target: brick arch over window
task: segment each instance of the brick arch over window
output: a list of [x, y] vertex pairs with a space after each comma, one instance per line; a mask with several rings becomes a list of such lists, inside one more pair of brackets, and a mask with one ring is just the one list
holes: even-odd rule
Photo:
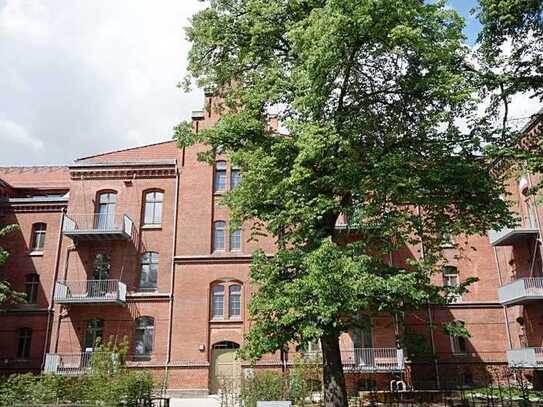
[[143, 191], [143, 225], [154, 225], [156, 226], [161, 225], [163, 209], [164, 199], [164, 190], [158, 188], [154, 188]]
[[225, 279], [213, 281], [210, 285], [210, 319], [215, 320], [242, 320], [243, 298], [243, 283], [238, 280], [225, 278]]

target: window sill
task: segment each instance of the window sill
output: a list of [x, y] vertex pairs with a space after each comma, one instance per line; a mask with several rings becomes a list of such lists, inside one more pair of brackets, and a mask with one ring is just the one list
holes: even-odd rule
[[160, 224], [155, 225], [151, 224], [147, 225], [144, 225], [140, 228], [143, 230], [162, 230], [162, 225]]
[[240, 318], [236, 319], [210, 319], [209, 322], [212, 323], [225, 323], [230, 324], [241, 323], [244, 321]]
[[39, 257], [43, 256], [44, 252], [42, 251], [32, 251], [28, 253], [28, 256], [35, 257]]

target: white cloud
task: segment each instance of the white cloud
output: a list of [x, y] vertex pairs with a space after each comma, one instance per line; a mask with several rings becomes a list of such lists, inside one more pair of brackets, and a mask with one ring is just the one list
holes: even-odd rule
[[42, 150], [45, 144], [40, 140], [30, 135], [26, 129], [22, 126], [10, 120], [0, 118], [0, 145], [7, 143], [12, 143], [19, 144], [23, 148], [30, 148], [34, 150]]
[[196, 0], [162, 0], [158, 1], [138, 0], [70, 0], [0, 0], [0, 112], [28, 134], [39, 134], [44, 146], [43, 152], [31, 151], [19, 141], [0, 135], [1, 144], [0, 165], [69, 163], [75, 158], [100, 152], [170, 139], [174, 125], [183, 120], [189, 119], [191, 110], [201, 109], [204, 96], [199, 90], [186, 95], [175, 86], [184, 76], [189, 45], [186, 41], [183, 27], [188, 26], [188, 20], [203, 4]]

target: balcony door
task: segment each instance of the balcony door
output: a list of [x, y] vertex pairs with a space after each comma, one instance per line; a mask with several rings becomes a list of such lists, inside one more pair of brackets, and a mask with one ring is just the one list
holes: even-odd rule
[[116, 192], [102, 192], [98, 196], [95, 217], [95, 228], [99, 230], [109, 230], [114, 229], [115, 225], [116, 196]]
[[372, 335], [372, 331], [370, 323], [368, 318], [368, 322], [364, 328], [356, 328], [351, 332], [354, 350], [355, 360], [356, 365], [362, 367], [370, 367], [374, 366], [375, 362], [375, 358], [373, 346]]
[[95, 348], [98, 338], [103, 339], [103, 334], [104, 320], [99, 319], [88, 320], [86, 329], [84, 347], [84, 353], [91, 353]]
[[108, 285], [109, 281], [111, 265], [111, 257], [107, 254], [98, 252], [95, 256], [93, 260], [92, 267], [92, 278], [89, 282], [88, 293], [90, 297], [102, 297], [107, 294], [109, 289]]

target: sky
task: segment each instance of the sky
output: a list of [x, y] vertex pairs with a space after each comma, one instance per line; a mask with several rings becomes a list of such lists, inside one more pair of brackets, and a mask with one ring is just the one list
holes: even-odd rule
[[[187, 94], [175, 86], [185, 75], [188, 47], [183, 28], [188, 25], [190, 16], [203, 7], [201, 2], [193, 0], [0, 0], [0, 165], [44, 165], [67, 164], [79, 157], [171, 139], [173, 127], [181, 121], [190, 119], [190, 111], [202, 109], [204, 93], [197, 89]], [[450, 0], [449, 5], [457, 9], [466, 19], [466, 33], [470, 43], [474, 43], [479, 28], [478, 21], [468, 13], [475, 3], [471, 0]], [[537, 106], [525, 98], [519, 101], [513, 110], [518, 116], [535, 112]]]

